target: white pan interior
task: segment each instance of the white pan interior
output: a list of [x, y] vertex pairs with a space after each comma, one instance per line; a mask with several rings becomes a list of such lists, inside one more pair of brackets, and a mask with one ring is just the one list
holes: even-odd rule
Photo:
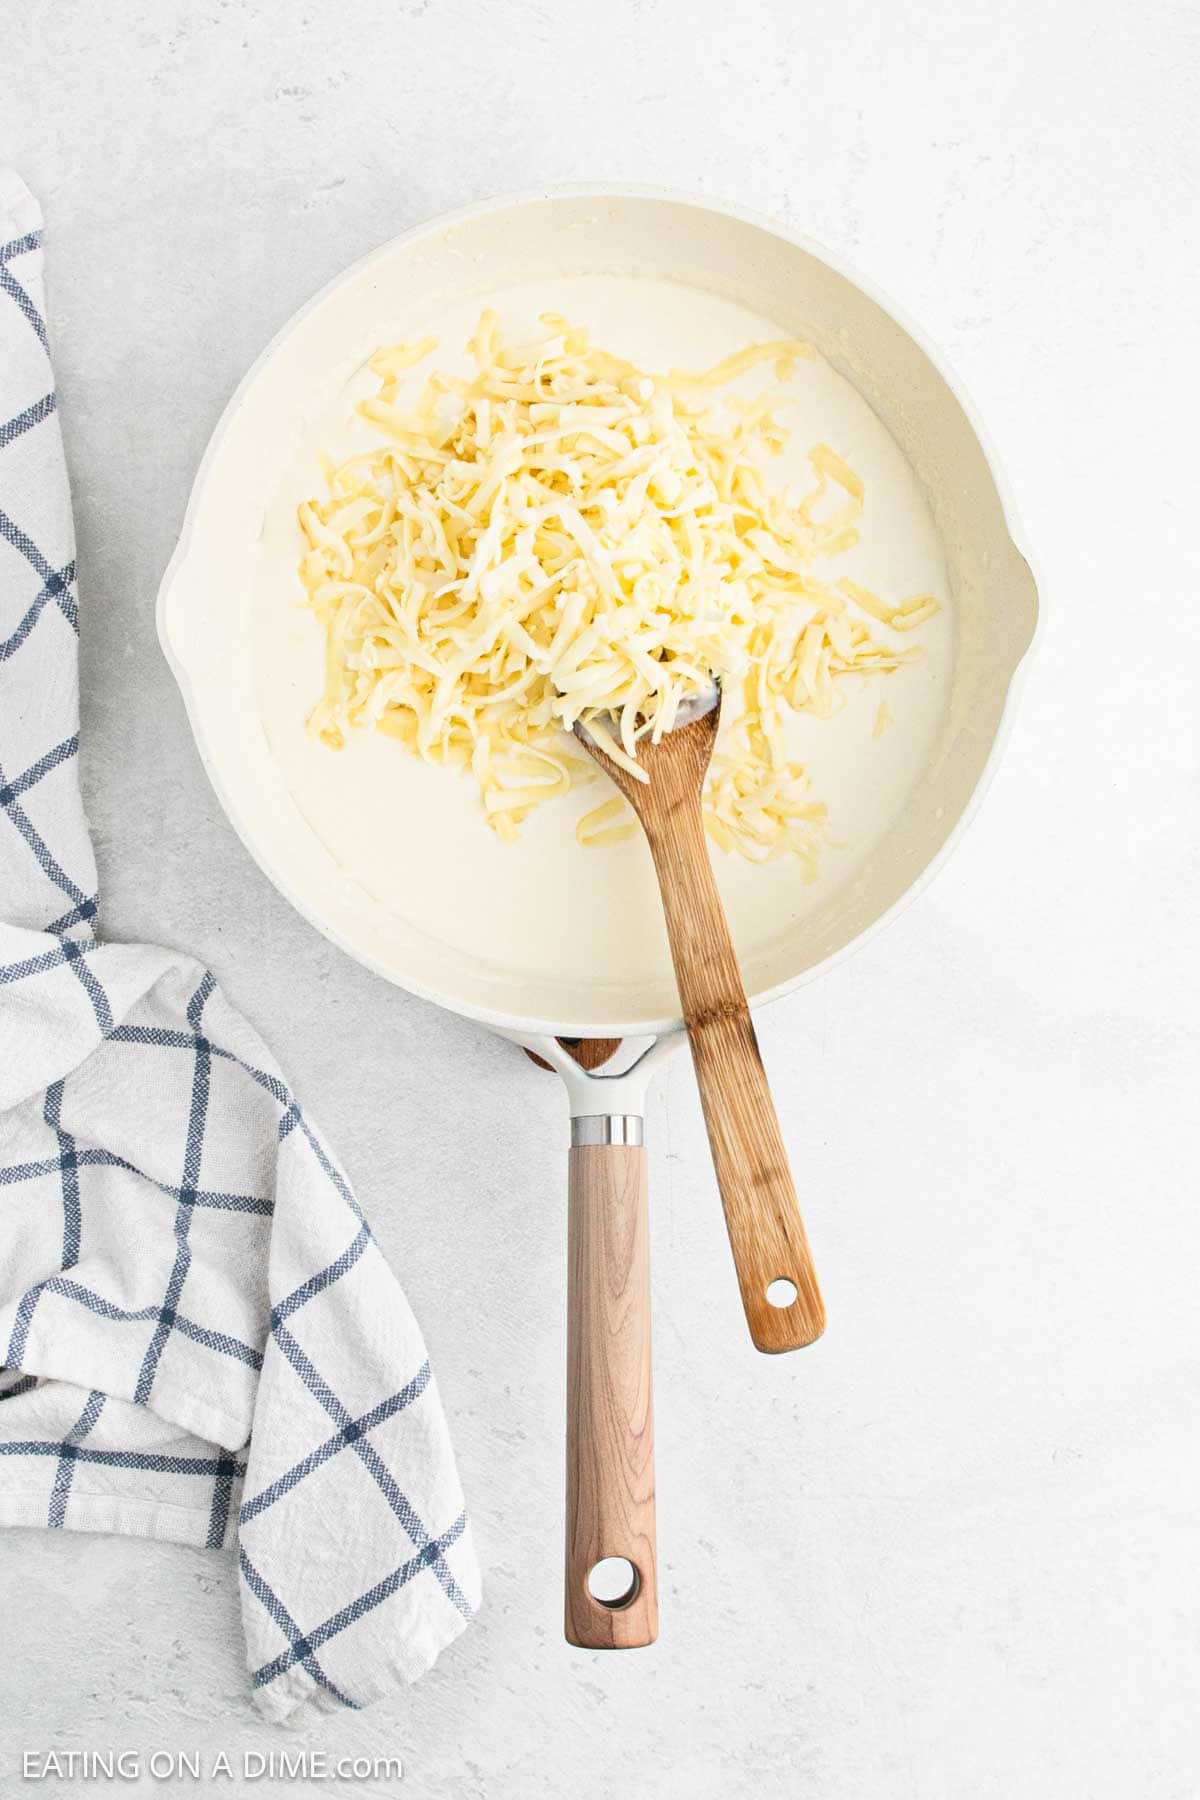
[[[361, 733], [339, 754], [309, 739], [303, 721], [321, 686], [321, 631], [302, 606], [296, 500], [317, 489], [317, 449], [335, 454], [361, 441], [350, 421], [366, 358], [383, 342], [432, 333], [440, 339], [438, 366], [453, 365], [482, 305], [494, 305], [518, 333], [549, 307], [591, 326], [596, 340], [651, 369], [705, 365], [754, 340], [806, 336], [823, 355], [797, 369], [794, 394], [795, 455], [822, 438], [847, 457], [867, 485], [862, 541], [836, 569], [885, 594], [937, 591], [944, 611], [921, 629], [922, 661], [896, 676], [858, 684], [834, 722], [796, 718], [791, 741], [830, 810], [833, 835], [817, 884], [806, 886], [790, 858], [761, 867], [715, 852], [714, 862], [751, 997], [764, 998], [803, 979], [886, 916], [942, 852], [979, 786], [999, 730], [1011, 679], [1033, 633], [1038, 605], [1031, 575], [1013, 543], [989, 463], [959, 401], [927, 355], [881, 306], [816, 254], [753, 222], [694, 203], [651, 196], [568, 194], [499, 205], [410, 234], [361, 263], [297, 317], [250, 375], [217, 432], [197, 484], [182, 544], [162, 590], [161, 625], [210, 774], [237, 829], [271, 878], [316, 925], [383, 975], [465, 1013], [527, 1032], [631, 1035], [673, 1024], [678, 1005], [649, 857], [641, 840], [601, 851], [578, 846], [573, 825], [603, 794], [593, 786], [539, 808], [512, 847], [486, 830], [470, 778], [418, 762], [382, 735]], [[872, 731], [883, 698], [897, 721], [880, 739]]]

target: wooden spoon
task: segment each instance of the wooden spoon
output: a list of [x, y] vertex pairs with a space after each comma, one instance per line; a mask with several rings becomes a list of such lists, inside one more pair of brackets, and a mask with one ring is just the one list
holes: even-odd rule
[[675, 972], [746, 1317], [754, 1344], [765, 1353], [805, 1347], [822, 1334], [825, 1314], [779, 1126], [729, 931], [709, 860], [701, 809], [702, 788], [719, 726], [721, 693], [715, 683], [707, 710], [665, 733], [657, 744], [641, 740], [637, 760], [649, 779], [643, 782], [613, 761], [579, 724], [575, 734], [632, 805], [645, 832], [657, 871]]

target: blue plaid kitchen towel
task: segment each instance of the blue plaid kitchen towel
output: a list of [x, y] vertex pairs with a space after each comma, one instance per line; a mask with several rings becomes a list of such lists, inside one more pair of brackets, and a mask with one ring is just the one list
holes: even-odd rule
[[259, 1708], [279, 1720], [304, 1700], [358, 1707], [422, 1673], [469, 1620], [478, 1601], [478, 1575], [444, 1417], [416, 1322], [335, 1159], [255, 1034], [196, 962], [166, 949], [103, 942], [96, 934], [97, 876], [78, 785], [77, 607], [72, 522], [44, 319], [40, 212], [23, 184], [0, 171], [0, 1523], [143, 1535], [214, 1549], [236, 1544], [248, 1660]]

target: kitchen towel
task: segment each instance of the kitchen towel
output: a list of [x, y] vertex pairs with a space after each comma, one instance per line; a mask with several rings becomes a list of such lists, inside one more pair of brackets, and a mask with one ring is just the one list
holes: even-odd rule
[[478, 1575], [446, 1424], [417, 1324], [333, 1155], [259, 1040], [198, 963], [169, 949], [103, 942], [97, 934], [97, 878], [78, 782], [77, 603], [72, 523], [43, 309], [41, 214], [21, 181], [0, 171], [0, 1523], [151, 1536], [215, 1550], [236, 1545], [247, 1656], [258, 1707], [277, 1720], [304, 1701], [358, 1707], [423, 1672], [468, 1622], [478, 1602]]

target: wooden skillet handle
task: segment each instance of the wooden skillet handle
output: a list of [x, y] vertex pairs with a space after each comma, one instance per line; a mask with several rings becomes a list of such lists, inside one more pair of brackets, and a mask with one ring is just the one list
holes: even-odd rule
[[[571, 1644], [592, 1649], [620, 1649], [648, 1645], [658, 1636], [646, 1152], [641, 1145], [611, 1143], [572, 1146], [569, 1169], [565, 1635]], [[596, 1563], [607, 1558], [626, 1558], [636, 1572], [631, 1592], [616, 1604], [595, 1599], [587, 1580]]]
[[[825, 1313], [774, 1104], [764, 1070], [735, 953], [709, 859], [698, 795], [682, 794], [674, 798], [663, 830], [652, 818], [642, 817], [659, 877], [675, 971], [745, 1313], [753, 1341], [763, 1352], [780, 1352], [810, 1345], [824, 1330]], [[781, 1279], [792, 1283], [797, 1293], [789, 1305], [777, 1306], [767, 1299], [768, 1286]]]

